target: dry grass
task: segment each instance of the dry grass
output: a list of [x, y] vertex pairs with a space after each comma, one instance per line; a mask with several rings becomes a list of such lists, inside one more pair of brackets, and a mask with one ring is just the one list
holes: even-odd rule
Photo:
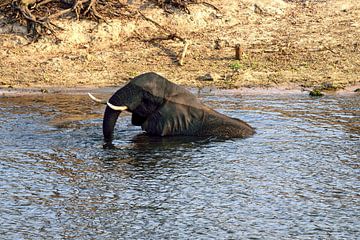
[[[0, 87], [38, 87], [42, 88], [50, 86], [63, 87], [120, 85], [129, 78], [143, 72], [154, 71], [161, 73], [177, 83], [194, 86], [210, 85], [225, 88], [250, 87], [258, 86], [271, 87], [313, 87], [327, 82], [340, 87], [359, 84], [360, 54], [360, 2], [345, 0], [311, 1], [306, 4], [282, 1], [254, 0], [233, 1], [227, 0], [214, 0], [209, 2], [221, 11], [205, 5], [189, 5], [190, 14], [179, 12], [169, 14], [154, 6], [148, 6], [143, 13], [185, 38], [192, 41], [185, 59], [185, 66], [179, 66], [177, 62], [183, 43], [175, 41], [159, 41], [151, 42], [143, 41], [165, 34], [150, 22], [137, 18], [115, 18], [99, 25], [95, 22], [64, 19], [56, 23], [66, 30], [57, 33], [61, 41], [56, 43], [50, 38], [44, 38], [37, 42], [27, 45], [28, 41], [24, 36], [24, 29], [17, 25], [5, 23], [0, 16]], [[244, 48], [244, 54], [241, 60], [236, 63], [234, 47], [238, 42]], [[196, 79], [207, 73], [218, 76], [212, 81], [201, 81]], [[130, 5], [130, 9], [139, 9], [140, 5]]]

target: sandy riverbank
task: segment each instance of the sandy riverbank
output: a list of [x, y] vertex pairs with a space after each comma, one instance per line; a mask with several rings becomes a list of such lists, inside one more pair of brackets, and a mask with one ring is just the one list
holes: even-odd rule
[[[308, 1], [304, 4], [285, 1], [251, 0], [234, 1], [226, 0], [207, 1], [219, 10], [202, 4], [189, 5], [190, 14], [179, 12], [167, 14], [161, 9], [151, 6], [142, 10], [145, 15], [191, 41], [182, 67], [177, 63], [184, 44], [179, 41], [169, 41], [147, 42], [143, 40], [164, 36], [162, 32], [150, 22], [139, 19], [129, 19], [125, 18], [111, 19], [99, 25], [91, 21], [66, 19], [59, 20], [56, 24], [65, 29], [56, 33], [60, 41], [45, 37], [34, 43], [28, 44], [24, 28], [7, 22], [0, 18], [0, 87], [3, 94], [14, 92], [49, 92], [53, 89], [74, 88], [101, 88], [111, 86], [120, 86], [130, 78], [144, 72], [154, 71], [166, 76], [169, 80], [185, 86], [197, 88], [218, 88], [235, 89], [239, 88], [249, 91], [264, 88], [287, 90], [304, 90], [325, 85], [340, 89], [352, 89], [359, 85], [360, 55], [360, 2], [348, 0]], [[240, 61], [236, 61], [234, 48], [236, 44], [241, 44], [244, 53]], [[141, 1], [135, 1], [130, 7], [134, 9], [141, 7]]]

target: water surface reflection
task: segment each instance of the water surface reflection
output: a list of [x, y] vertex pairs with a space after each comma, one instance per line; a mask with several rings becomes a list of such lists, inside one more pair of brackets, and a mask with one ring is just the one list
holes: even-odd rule
[[197, 239], [328, 239], [354, 239], [360, 235], [360, 185], [359, 181], [360, 137], [360, 95], [342, 96], [332, 96], [316, 99], [303, 95], [239, 95], [217, 92], [200, 96], [205, 103], [226, 114], [243, 119], [257, 128], [257, 134], [250, 138], [229, 140], [182, 138], [151, 138], [142, 134], [140, 128], [130, 125], [130, 115], [121, 116], [117, 125], [116, 149], [102, 149], [101, 127], [103, 107], [94, 105], [83, 95], [67, 95], [55, 94], [9, 98], [0, 98], [0, 232], [5, 239], [69, 238], [84, 239], [94, 238], [109, 239], [162, 239], [166, 238]]

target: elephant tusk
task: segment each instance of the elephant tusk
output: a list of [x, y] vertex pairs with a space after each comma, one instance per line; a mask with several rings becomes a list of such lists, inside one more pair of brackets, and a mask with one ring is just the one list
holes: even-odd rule
[[102, 100], [97, 98], [90, 93], [88, 93], [89, 97], [94, 101], [98, 103], [105, 104], [107, 104], [107, 101], [106, 100]]
[[107, 101], [107, 105], [112, 109], [118, 111], [124, 111], [128, 109], [128, 107], [126, 106], [116, 106], [108, 102]]

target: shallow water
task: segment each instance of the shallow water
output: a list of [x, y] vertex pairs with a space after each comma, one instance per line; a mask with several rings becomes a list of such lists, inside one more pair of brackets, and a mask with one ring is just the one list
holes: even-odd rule
[[101, 128], [103, 107], [94, 105], [85, 95], [68, 95], [50, 94], [0, 99], [0, 239], [61, 239], [65, 238], [86, 239], [355, 239], [360, 236], [360, 95], [330, 96], [312, 99], [305, 94], [275, 95], [239, 95], [222, 91], [199, 94], [202, 101], [216, 109], [233, 117], [241, 118], [257, 128], [257, 134], [250, 138], [229, 140], [181, 138], [151, 138], [141, 134], [140, 128], [130, 125], [130, 115], [122, 115], [117, 124], [116, 149], [103, 150]]

